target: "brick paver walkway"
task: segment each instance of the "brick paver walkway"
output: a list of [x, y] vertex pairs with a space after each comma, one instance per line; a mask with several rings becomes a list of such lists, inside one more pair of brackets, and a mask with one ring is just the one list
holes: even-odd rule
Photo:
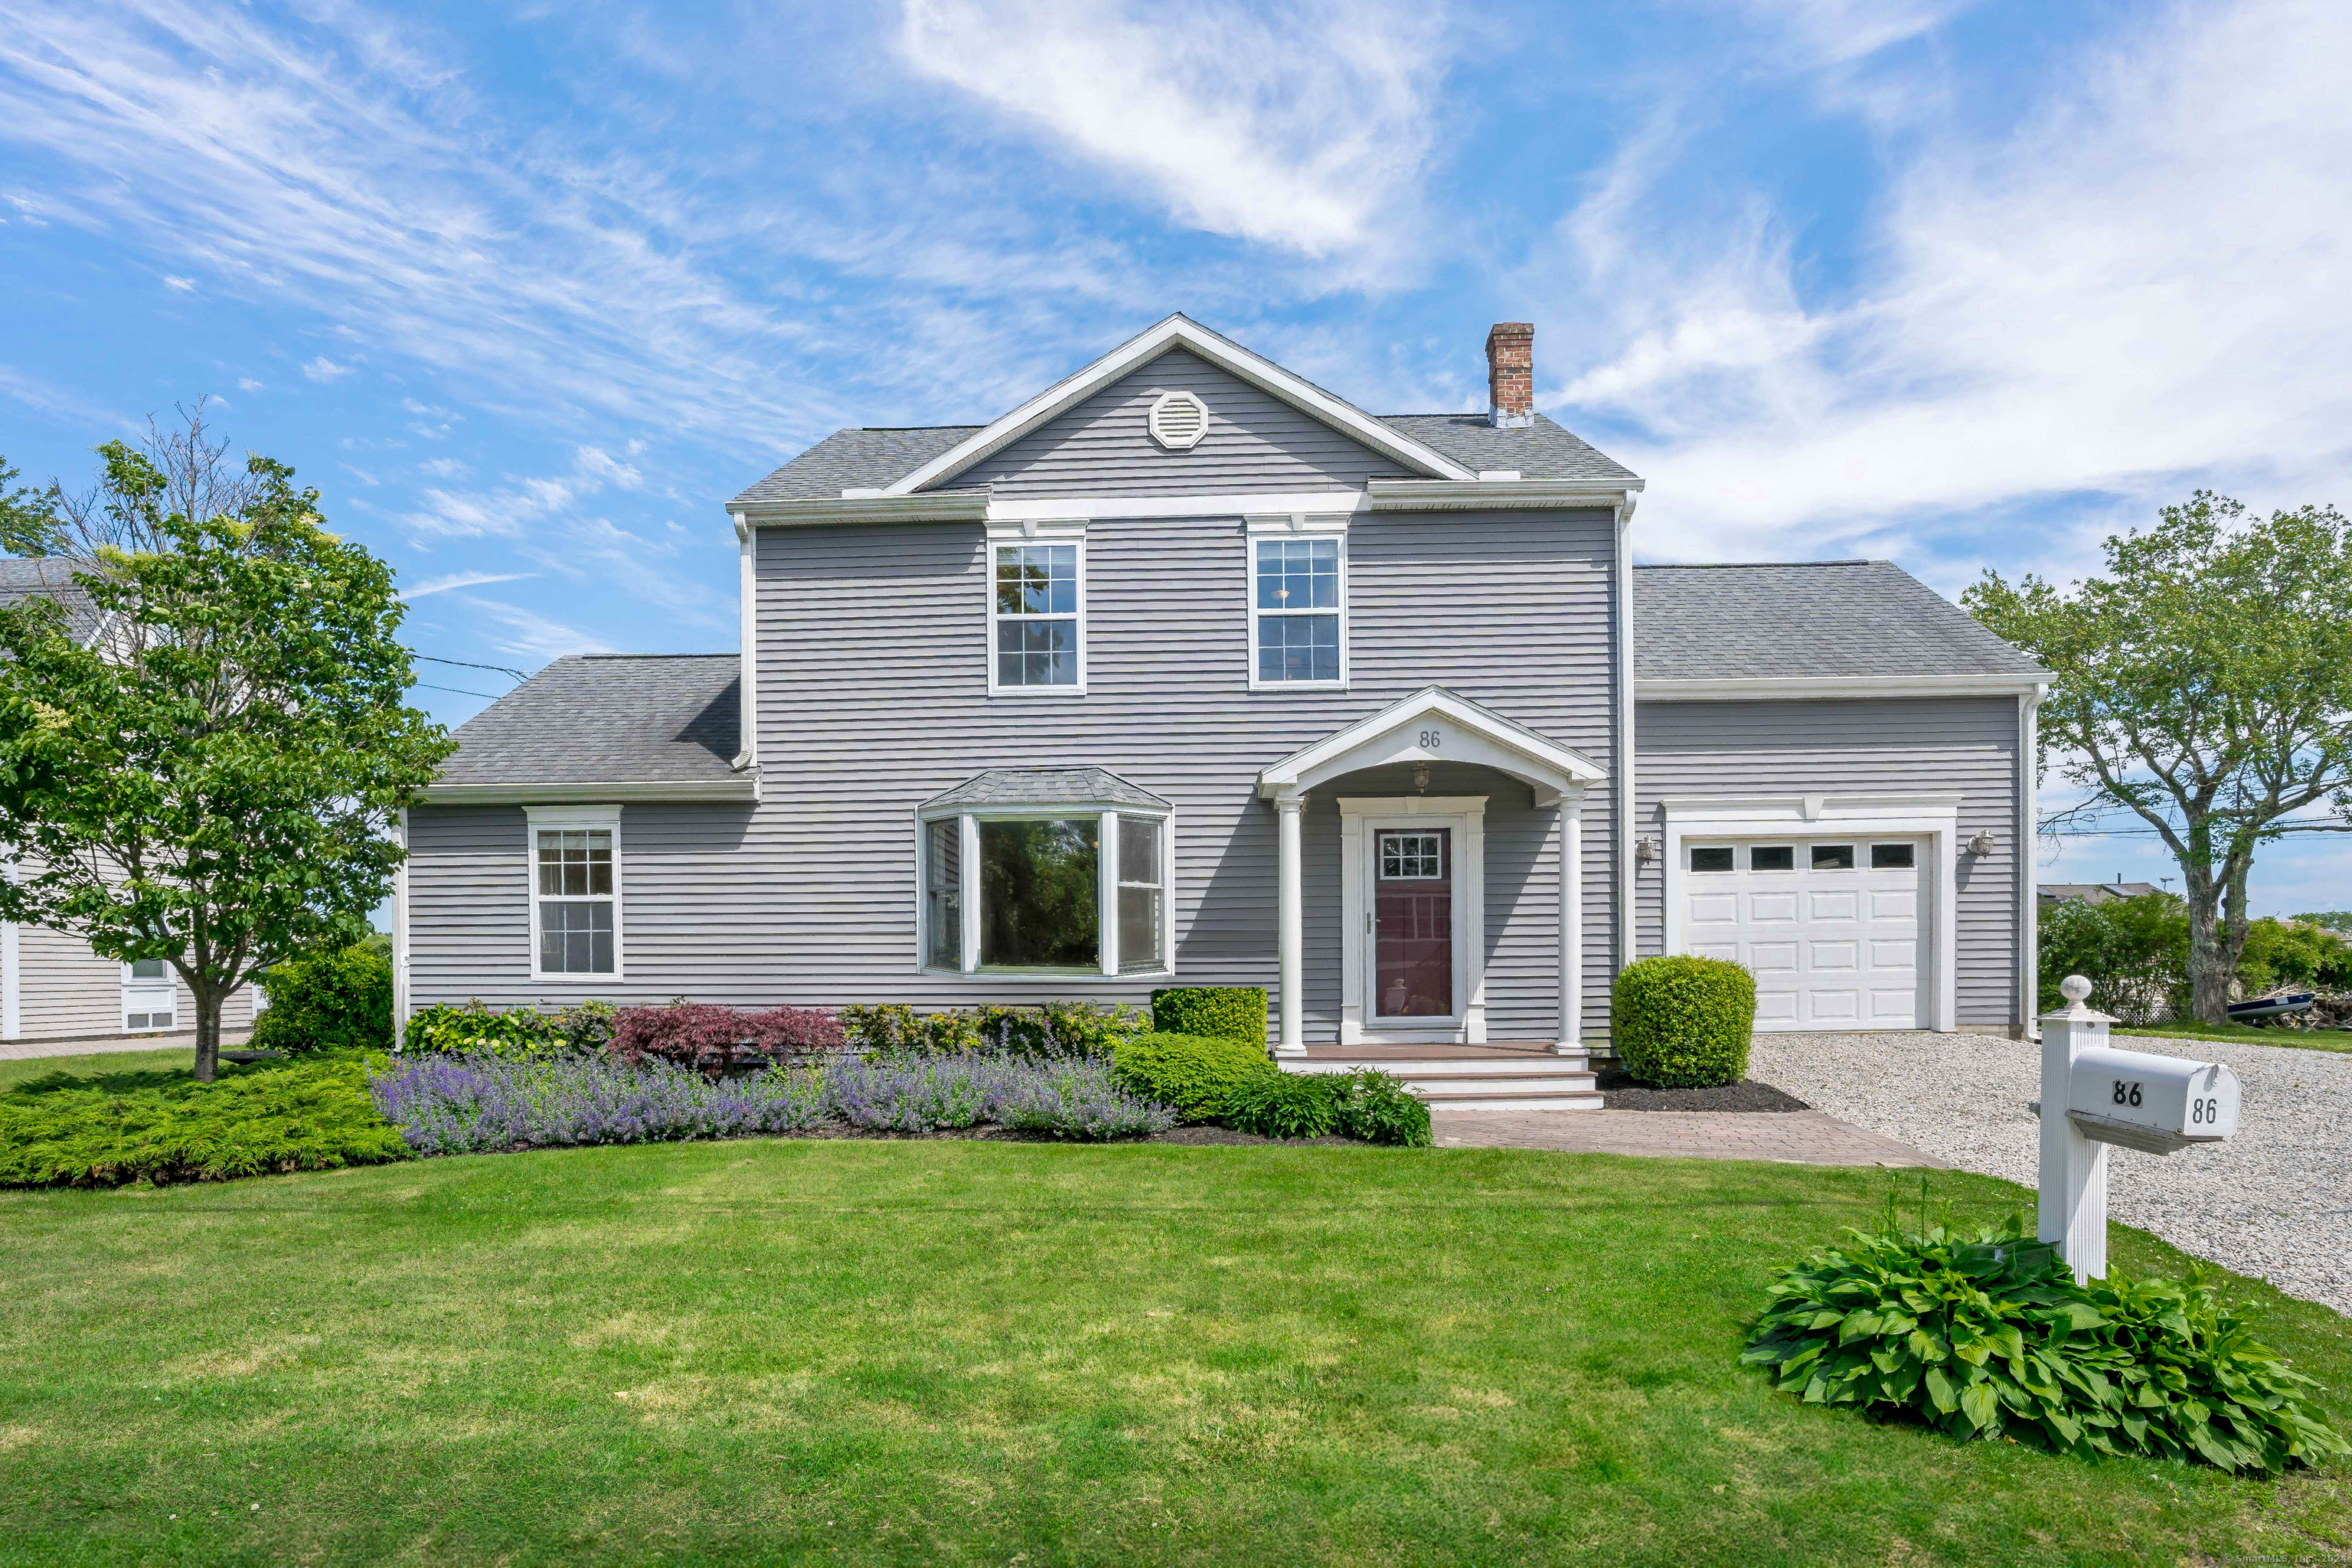
[[[196, 1040], [193, 1030], [168, 1033], [37, 1039], [0, 1040], [0, 1060], [35, 1059], [56, 1057], [193, 1047]], [[222, 1043], [224, 1048], [241, 1048], [251, 1033], [247, 1026], [223, 1029]]]
[[1433, 1114], [1433, 1142], [1440, 1147], [1513, 1147], [1632, 1155], [1746, 1160], [1820, 1164], [1948, 1167], [1947, 1163], [1901, 1142], [1813, 1110], [1772, 1113], [1603, 1110], [1592, 1111], [1440, 1111]]

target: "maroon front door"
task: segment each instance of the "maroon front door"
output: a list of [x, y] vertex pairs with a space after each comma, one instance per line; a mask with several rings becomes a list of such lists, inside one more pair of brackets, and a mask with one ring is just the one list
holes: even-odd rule
[[1374, 1016], [1379, 1018], [1447, 1017], [1454, 1014], [1453, 873], [1450, 828], [1378, 831], [1374, 882], [1375, 988]]

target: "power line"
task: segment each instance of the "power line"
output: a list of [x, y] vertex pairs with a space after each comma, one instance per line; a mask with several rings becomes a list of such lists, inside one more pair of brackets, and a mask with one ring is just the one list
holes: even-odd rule
[[451, 659], [436, 656], [412, 654], [412, 658], [418, 660], [493, 671], [509, 675], [518, 681], [526, 680], [530, 678], [524, 672], [507, 667]]
[[420, 681], [412, 683], [412, 688], [466, 695], [494, 701], [500, 700], [497, 695], [443, 686]]

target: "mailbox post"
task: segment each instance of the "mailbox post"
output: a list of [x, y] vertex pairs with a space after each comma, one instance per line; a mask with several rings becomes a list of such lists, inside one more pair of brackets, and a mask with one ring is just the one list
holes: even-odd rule
[[2079, 1281], [2104, 1277], [2106, 1270], [2106, 1157], [2109, 1143], [2160, 1155], [2235, 1135], [2239, 1115], [2241, 1087], [2229, 1066], [2115, 1048], [2108, 1044], [2111, 1018], [2086, 1006], [2092, 984], [2079, 974], [2061, 983], [2067, 1007], [2042, 1017], [2038, 1239], [2056, 1245]]

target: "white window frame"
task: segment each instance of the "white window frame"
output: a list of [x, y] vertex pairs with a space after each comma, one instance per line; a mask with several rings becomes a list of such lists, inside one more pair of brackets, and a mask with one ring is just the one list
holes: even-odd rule
[[[625, 857], [621, 805], [525, 806], [526, 829], [523, 862], [529, 909], [529, 973], [533, 983], [592, 988], [622, 982], [625, 976]], [[610, 972], [547, 971], [541, 968], [541, 897], [565, 897], [541, 894], [539, 889], [537, 839], [541, 831], [605, 830], [611, 834], [613, 885], [614, 967]]]
[[[1085, 697], [1088, 685], [1087, 570], [1085, 521], [1034, 521], [987, 525], [983, 563], [984, 612], [987, 691], [992, 698], [1025, 699], [1063, 699]], [[1003, 547], [1039, 544], [1065, 544], [1076, 547], [1076, 626], [1077, 678], [1075, 686], [1004, 685], [1000, 682], [997, 652], [997, 629], [1001, 619], [996, 602], [998, 552]]]
[[[1346, 690], [1350, 678], [1349, 516], [1293, 513], [1287, 515], [1246, 517], [1244, 530], [1244, 605], [1248, 622], [1247, 689], [1253, 690]], [[1297, 611], [1284, 609], [1262, 609], [1257, 603], [1257, 560], [1261, 542], [1326, 538], [1336, 542], [1339, 597], [1337, 610]], [[1339, 672], [1338, 680], [1270, 680], [1260, 678], [1259, 627], [1265, 616], [1336, 615], [1339, 629]]]
[[[916, 911], [914, 957], [919, 973], [1021, 980], [1028, 977], [1106, 983], [1168, 978], [1175, 972], [1175, 815], [1172, 809], [1093, 802], [1060, 805], [996, 805], [980, 809], [918, 812], [914, 823]], [[1097, 964], [1095, 968], [982, 967], [979, 962], [981, 914], [979, 825], [984, 821], [1070, 820], [1097, 817]], [[1116, 819], [1120, 816], [1149, 818], [1160, 825], [1160, 949], [1155, 967], [1120, 973], [1117, 909], [1121, 873]], [[960, 967], [950, 968], [929, 964], [930, 938], [926, 861], [929, 825], [944, 820], [959, 823]]]
[[[168, 960], [157, 960], [163, 966], [163, 975], [152, 978], [136, 977], [131, 961], [122, 961], [121, 964], [121, 1014], [122, 1033], [176, 1030], [180, 1026], [179, 989], [177, 973]], [[137, 1010], [152, 1021], [134, 1028], [130, 1020], [133, 1011], [133, 994], [148, 996], [159, 994], [169, 998], [172, 1023], [159, 1026], [152, 1023], [152, 1003]]]

